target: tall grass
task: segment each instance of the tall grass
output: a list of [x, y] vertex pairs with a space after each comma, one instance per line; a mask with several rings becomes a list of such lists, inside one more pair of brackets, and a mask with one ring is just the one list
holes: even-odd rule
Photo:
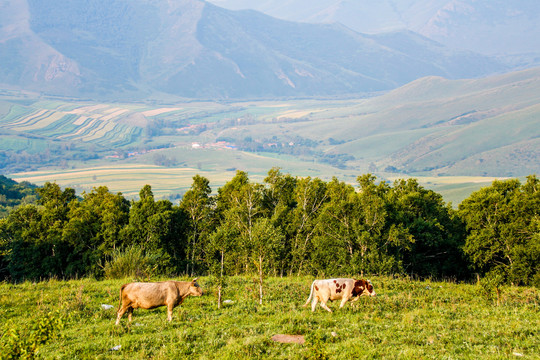
[[[38, 347], [38, 357], [54, 359], [94, 358], [167, 359], [188, 357], [206, 359], [353, 359], [471, 359], [539, 358], [540, 350], [540, 291], [534, 288], [506, 287], [501, 289], [499, 302], [480, 285], [448, 282], [418, 281], [405, 278], [381, 277], [371, 278], [378, 295], [374, 298], [363, 297], [353, 305], [348, 304], [341, 310], [338, 302], [329, 305], [335, 312], [329, 313], [319, 307], [314, 313], [302, 306], [307, 298], [312, 278], [268, 278], [265, 284], [265, 302], [259, 306], [257, 283], [251, 277], [231, 277], [223, 291], [224, 307], [217, 309], [217, 283], [206, 277], [198, 279], [206, 294], [202, 297], [187, 298], [174, 312], [172, 322], [166, 322], [166, 309], [135, 310], [131, 325], [124, 316], [120, 326], [114, 325], [120, 285], [130, 279], [96, 281], [88, 279], [67, 282], [53, 281], [38, 283], [0, 284], [0, 319], [3, 338], [11, 331], [27, 327], [39, 313], [56, 310], [62, 317], [63, 325], [55, 337]], [[275, 334], [304, 335], [306, 341], [303, 345], [277, 343], [270, 339]], [[113, 304], [114, 308], [104, 309], [101, 304]]]

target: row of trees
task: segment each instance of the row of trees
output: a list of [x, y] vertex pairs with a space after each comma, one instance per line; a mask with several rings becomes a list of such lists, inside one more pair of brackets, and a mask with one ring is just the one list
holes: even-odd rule
[[439, 194], [423, 188], [413, 179], [396, 181], [393, 185], [377, 181], [371, 174], [358, 177], [356, 187], [334, 179], [328, 182], [315, 178], [301, 178], [282, 173], [276, 168], [270, 170], [263, 183], [250, 182], [247, 172], [240, 171], [213, 196], [208, 179], [197, 175], [177, 206], [167, 200], [155, 200], [150, 185], [141, 189], [138, 200], [129, 201], [120, 194], [111, 194], [105, 186], [97, 188], [78, 199], [73, 189], [62, 189], [54, 183], [48, 183], [36, 190], [39, 196], [38, 205], [29, 204], [13, 209], [6, 218], [0, 220], [0, 276], [14, 281], [51, 277], [102, 276], [108, 263], [120, 252], [135, 248], [156, 259], [154, 270], [167, 273], [213, 274], [220, 278], [228, 274], [257, 273], [261, 285], [264, 274], [285, 275], [312, 274], [319, 276], [336, 276], [348, 274], [414, 274], [419, 276], [468, 278], [477, 273], [520, 284], [540, 284], [540, 196], [538, 179], [531, 175], [523, 185], [517, 180], [498, 181], [474, 193], [455, 210], [445, 203]]

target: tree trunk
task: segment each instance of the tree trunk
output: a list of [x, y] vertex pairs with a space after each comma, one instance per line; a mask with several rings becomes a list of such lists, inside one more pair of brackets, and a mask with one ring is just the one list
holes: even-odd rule
[[259, 260], [259, 286], [260, 294], [259, 304], [262, 305], [263, 295], [263, 265], [262, 263], [263, 259], [260, 255]]
[[195, 249], [195, 244], [196, 240], [195, 239], [195, 235], [194, 235], [192, 243], [192, 247], [191, 262], [191, 274], [189, 275], [193, 276], [194, 272], [194, 267]]
[[224, 267], [224, 252], [222, 249], [221, 253], [220, 276], [220, 284], [218, 287], [218, 309], [222, 308], [221, 307], [222, 299], [222, 286]]

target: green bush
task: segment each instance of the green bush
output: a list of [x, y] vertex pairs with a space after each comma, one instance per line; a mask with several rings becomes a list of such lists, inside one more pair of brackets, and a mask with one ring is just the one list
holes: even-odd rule
[[114, 250], [110, 260], [106, 261], [103, 267], [105, 279], [117, 279], [129, 277], [140, 279], [148, 279], [158, 274], [166, 272], [169, 264], [169, 256], [165, 254], [160, 250], [151, 252], [145, 252], [141, 247], [135, 246], [130, 246], [126, 248]]
[[7, 325], [1, 337], [0, 354], [0, 360], [15, 359], [32, 359], [36, 358], [40, 346], [45, 344], [51, 339], [55, 338], [58, 331], [63, 329], [64, 325], [63, 316], [57, 311], [55, 312], [50, 312], [34, 320], [28, 328], [22, 329], [17, 329]]

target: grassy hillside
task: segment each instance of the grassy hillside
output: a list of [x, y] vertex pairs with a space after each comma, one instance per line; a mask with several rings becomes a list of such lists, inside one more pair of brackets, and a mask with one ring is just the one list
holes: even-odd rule
[[[362, 297], [354, 305], [348, 304], [341, 310], [336, 302], [328, 304], [335, 312], [329, 313], [319, 307], [314, 313], [302, 306], [308, 297], [312, 278], [266, 278], [263, 305], [257, 304], [258, 288], [249, 277], [230, 277], [224, 291], [224, 300], [230, 300], [222, 309], [217, 310], [217, 286], [211, 278], [204, 277], [198, 280], [206, 294], [201, 297], [189, 297], [174, 311], [172, 323], [166, 322], [166, 309], [135, 310], [132, 324], [127, 326], [127, 317], [123, 318], [119, 327], [114, 325], [120, 285], [132, 279], [98, 281], [86, 279], [75, 281], [52, 281], [38, 283], [0, 284], [1, 351], [6, 355], [19, 344], [30, 342], [40, 333], [45, 344], [38, 345], [39, 356], [45, 359], [67, 358], [148, 359], [164, 359], [192, 357], [207, 359], [255, 358], [259, 359], [354, 358], [364, 359], [383, 358], [415, 359], [464, 358], [498, 359], [521, 357], [528, 359], [537, 358], [540, 348], [538, 305], [540, 301], [539, 290], [532, 288], [503, 287], [498, 306], [492, 292], [476, 285], [429, 281], [421, 282], [405, 278], [371, 277], [377, 296], [373, 298]], [[277, 334], [304, 336], [305, 344], [274, 343], [271, 338]], [[105, 310], [102, 305], [113, 305]]]

